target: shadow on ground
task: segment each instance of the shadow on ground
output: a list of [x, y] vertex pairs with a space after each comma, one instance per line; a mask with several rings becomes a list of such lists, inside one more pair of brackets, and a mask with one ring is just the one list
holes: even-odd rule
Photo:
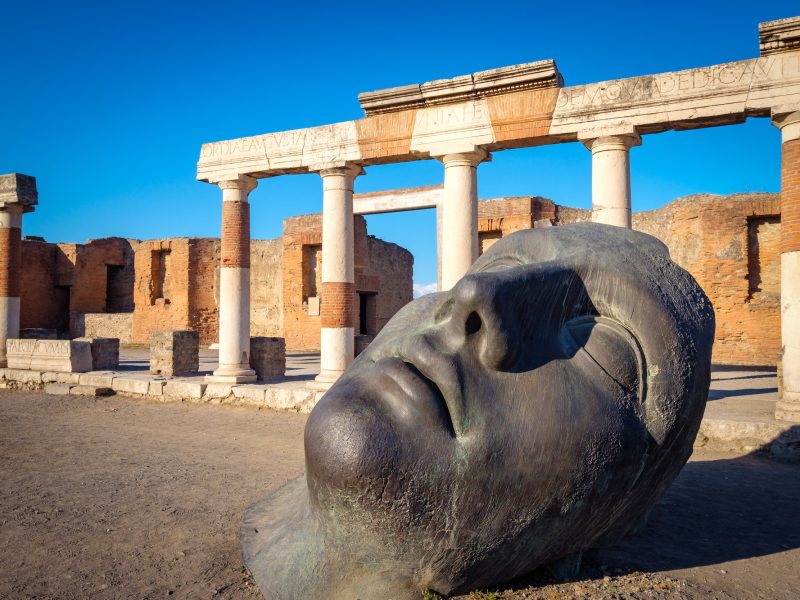
[[[709, 572], [728, 573], [717, 566], [723, 563], [776, 555], [800, 548], [800, 521], [797, 517], [800, 500], [800, 465], [778, 462], [758, 453], [745, 456], [718, 460], [705, 460], [688, 463], [652, 511], [644, 528], [614, 545], [586, 553], [582, 569], [571, 581], [609, 580], [607, 575], [638, 572], [659, 573], [699, 569], [699, 583], [711, 584], [706, 577]], [[549, 568], [545, 567], [521, 579], [497, 588], [503, 598], [527, 597], [514, 592], [550, 589], [563, 594], [561, 588], [541, 588], [557, 582]], [[800, 584], [792, 554], [781, 557], [782, 566], [798, 581], [784, 582], [790, 587]], [[719, 597], [750, 597], [750, 593], [742, 591], [748, 583], [733, 582], [733, 595], [724, 594]], [[687, 589], [680, 597], [704, 597]], [[751, 577], [753, 590], [759, 590], [758, 577]], [[776, 576], [785, 578], [785, 574], [763, 572], [764, 577]], [[739, 578], [745, 580], [750, 576], [743, 572]], [[640, 597], [623, 594], [619, 597]], [[765, 564], [759, 559], [760, 570]]]

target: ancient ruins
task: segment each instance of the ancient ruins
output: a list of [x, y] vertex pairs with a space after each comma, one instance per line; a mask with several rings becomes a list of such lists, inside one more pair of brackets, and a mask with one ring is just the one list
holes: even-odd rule
[[[547, 60], [359, 95], [363, 119], [202, 145], [196, 177], [222, 188], [222, 239], [178, 238], [142, 241], [108, 237], [79, 244], [52, 243], [20, 235], [22, 215], [34, 209], [38, 200], [34, 178], [16, 174], [0, 178], [0, 209], [4, 215], [2, 240], [0, 353], [6, 351], [5, 340], [22, 338], [117, 338], [124, 344], [148, 344], [153, 331], [196, 330], [201, 346], [219, 343], [219, 365], [208, 382], [235, 385], [255, 381], [250, 338], [283, 338], [287, 351], [321, 351], [321, 372], [311, 387], [324, 391], [411, 296], [412, 256], [402, 248], [368, 236], [364, 214], [436, 208], [440, 289], [449, 289], [484, 250], [512, 231], [590, 220], [645, 231], [667, 243], [674, 259], [696, 277], [716, 307], [718, 321], [714, 362], [743, 365], [778, 365], [783, 394], [775, 416], [800, 421], [800, 349], [791, 333], [800, 324], [800, 253], [798, 158], [800, 151], [800, 17], [760, 24], [761, 57], [701, 68], [566, 87], [554, 61]], [[770, 117], [783, 136], [782, 193], [774, 194], [687, 197], [645, 214], [631, 211], [629, 149], [657, 132], [739, 123], [749, 117]], [[592, 154], [592, 211], [573, 209], [537, 196], [477, 200], [477, 167], [495, 152], [523, 147], [570, 142], [582, 142]], [[323, 213], [286, 219], [282, 239], [250, 240], [248, 195], [262, 178], [316, 172], [322, 177]], [[369, 166], [425, 159], [438, 159], [444, 166], [443, 186], [353, 194], [354, 180]]]
[[800, 17], [759, 24], [761, 57], [681, 71], [565, 87], [554, 61], [548, 60], [361, 94], [364, 119], [204, 144], [198, 162], [197, 178], [221, 187], [223, 204], [222, 267], [220, 303], [220, 378], [252, 376], [244, 362], [249, 328], [242, 316], [249, 313], [248, 194], [263, 178], [316, 171], [322, 179], [324, 261], [322, 272], [322, 318], [320, 383], [329, 384], [341, 374], [353, 357], [354, 315], [342, 298], [351, 298], [354, 290], [353, 245], [353, 181], [370, 165], [437, 158], [444, 166], [444, 185], [440, 205], [441, 289], [449, 289], [478, 257], [477, 168], [495, 152], [538, 145], [581, 141], [592, 153], [593, 221], [631, 227], [631, 203], [629, 150], [650, 133], [738, 123], [750, 117], [769, 117], [782, 134], [781, 303], [783, 394], [775, 414], [792, 420], [800, 420], [800, 346], [792, 334], [800, 324], [800, 226], [794, 214], [800, 209], [800, 189], [797, 184], [800, 149]]

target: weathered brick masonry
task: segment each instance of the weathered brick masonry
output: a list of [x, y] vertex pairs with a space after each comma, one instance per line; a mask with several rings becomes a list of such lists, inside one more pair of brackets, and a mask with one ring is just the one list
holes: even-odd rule
[[8, 228], [4, 227], [0, 229], [0, 297], [19, 297], [20, 293], [20, 283], [19, 279], [21, 256], [21, 230], [16, 227]]
[[782, 164], [781, 191], [783, 202], [781, 217], [781, 252], [800, 251], [800, 139], [786, 142], [782, 144]]

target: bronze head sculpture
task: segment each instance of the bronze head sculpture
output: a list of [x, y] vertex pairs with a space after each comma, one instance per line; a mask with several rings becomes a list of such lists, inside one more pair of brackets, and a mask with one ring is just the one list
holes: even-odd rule
[[620, 228], [595, 224], [580, 224], [517, 232], [495, 243], [451, 290], [422, 297], [400, 310], [313, 409], [305, 429], [306, 474], [249, 507], [242, 528], [242, 547], [247, 565], [267, 598], [417, 599], [425, 588], [449, 595], [501, 583], [564, 557], [621, 537], [651, 508], [688, 459], [702, 416], [709, 385], [714, 319], [711, 303], [691, 276], [671, 261], [665, 246], [650, 236]]

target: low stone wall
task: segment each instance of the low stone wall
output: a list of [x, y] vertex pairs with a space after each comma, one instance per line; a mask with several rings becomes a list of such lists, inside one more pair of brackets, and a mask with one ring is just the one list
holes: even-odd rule
[[237, 405], [308, 414], [325, 392], [310, 389], [303, 384], [280, 384], [274, 385], [206, 383], [199, 378], [192, 380], [184, 380], [103, 372], [73, 373], [5, 368], [0, 368], [0, 389], [9, 389], [33, 391], [42, 390], [53, 395], [78, 394], [91, 394], [90, 389], [109, 390], [120, 395], [164, 402], [187, 402]]
[[131, 343], [133, 320], [133, 312], [128, 313], [82, 313], [77, 316], [76, 321], [76, 327], [79, 337], [101, 338], [117, 338], [121, 344], [127, 344]]

